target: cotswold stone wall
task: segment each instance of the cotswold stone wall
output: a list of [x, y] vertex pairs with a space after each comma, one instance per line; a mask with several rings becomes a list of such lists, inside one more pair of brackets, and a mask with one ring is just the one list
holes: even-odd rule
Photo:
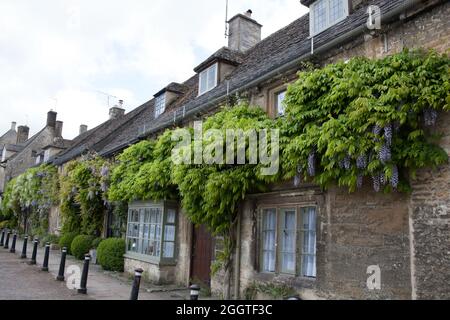
[[[446, 165], [435, 170], [429, 169], [418, 172], [416, 179], [411, 181], [413, 190], [411, 194], [377, 194], [372, 191], [370, 181], [366, 181], [364, 190], [350, 195], [345, 189], [335, 188], [323, 193], [323, 203], [319, 208], [317, 241], [317, 278], [313, 280], [301, 279], [290, 276], [261, 274], [257, 261], [258, 250], [258, 234], [257, 221], [259, 213], [255, 208], [259, 201], [294, 201], [306, 196], [301, 188], [292, 190], [292, 183], [278, 188], [280, 192], [278, 196], [266, 194], [245, 202], [243, 206], [241, 240], [240, 287], [241, 296], [254, 281], [286, 284], [294, 288], [306, 299], [330, 298], [343, 299], [450, 299], [450, 185], [450, 166]], [[314, 60], [324, 65], [358, 56], [378, 58], [399, 52], [405, 48], [433, 48], [442, 53], [450, 49], [450, 1], [424, 1], [425, 11], [415, 10], [407, 12], [404, 21], [383, 26], [381, 31], [366, 33]], [[270, 91], [278, 80], [273, 81], [250, 93], [250, 101], [268, 110]], [[381, 290], [367, 290], [367, 266], [378, 265], [381, 270]], [[450, 114], [442, 114], [436, 131], [445, 132], [440, 144], [450, 153]]]
[[[413, 264], [412, 268], [414, 289], [413, 294], [417, 299], [450, 299], [450, 165], [446, 165], [435, 170], [429, 169], [419, 171], [416, 179], [412, 181], [413, 189], [410, 199], [410, 209], [411, 242], [414, 248], [412, 258]], [[450, 156], [450, 113], [441, 114], [436, 131], [443, 133], [441, 144]]]

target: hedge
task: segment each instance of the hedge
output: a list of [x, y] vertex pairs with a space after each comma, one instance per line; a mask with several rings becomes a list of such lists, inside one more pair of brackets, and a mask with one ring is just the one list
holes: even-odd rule
[[98, 262], [102, 267], [105, 270], [123, 272], [124, 270], [124, 256], [126, 249], [126, 245], [125, 240], [118, 238], [110, 238], [102, 241], [99, 245], [97, 251], [97, 258]]
[[71, 245], [71, 252], [73, 256], [80, 260], [83, 260], [86, 253], [87, 254], [88, 253], [92, 246], [93, 237], [85, 235], [77, 235], [79, 236], [75, 237]]
[[59, 244], [61, 248], [67, 247], [67, 253], [70, 254], [71, 254], [71, 246], [73, 241], [77, 235], [77, 233], [66, 233], [68, 234], [64, 234], [60, 239]]

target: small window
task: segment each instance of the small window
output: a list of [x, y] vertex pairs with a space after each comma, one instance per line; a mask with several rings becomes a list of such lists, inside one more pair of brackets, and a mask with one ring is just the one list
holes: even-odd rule
[[160, 115], [164, 113], [166, 105], [166, 98], [165, 93], [164, 93], [155, 98], [155, 119], [159, 117]]
[[310, 6], [310, 29], [311, 36], [314, 36], [346, 18], [348, 15], [348, 0], [319, 0]]
[[316, 278], [316, 207], [294, 207], [292, 208], [271, 208], [262, 210], [261, 241], [261, 271], [267, 273], [278, 273], [310, 278]]
[[211, 90], [216, 87], [218, 82], [218, 78], [217, 71], [218, 67], [217, 63], [200, 73], [199, 80], [199, 95], [201, 95]]
[[276, 116], [284, 116], [285, 114], [285, 109], [284, 102], [286, 95], [286, 90], [285, 90], [281, 92], [280, 92], [275, 95], [275, 104]]

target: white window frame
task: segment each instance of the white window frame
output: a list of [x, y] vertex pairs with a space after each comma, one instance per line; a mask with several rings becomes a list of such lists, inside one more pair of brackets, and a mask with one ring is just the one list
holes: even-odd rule
[[[201, 72], [200, 71], [199, 78], [199, 88], [198, 95], [200, 96], [210, 91], [216, 87], [217, 87], [218, 83], [218, 70], [219, 68], [218, 63], [215, 63], [209, 67]], [[210, 88], [208, 85], [210, 81], [209, 76], [209, 71], [213, 68], [215, 68], [215, 72], [214, 85]], [[206, 78], [206, 88], [202, 88], [202, 80], [205, 76]]]
[[[313, 37], [317, 35], [326, 30], [332, 26], [344, 20], [348, 17], [349, 13], [349, 0], [338, 0], [343, 3], [344, 13], [343, 17], [335, 21], [331, 22], [330, 21], [330, 5], [332, 0], [319, 0], [314, 3], [310, 5], [310, 37]], [[315, 24], [314, 13], [316, 9], [317, 5], [324, 3], [325, 3], [326, 13], [326, 21], [325, 26], [323, 29], [319, 30], [314, 30]]]
[[[260, 251], [259, 249], [260, 263], [259, 270], [261, 273], [272, 274], [279, 274], [308, 279], [317, 279], [317, 236], [318, 214], [318, 207], [313, 205], [269, 206], [271, 205], [260, 208], [261, 217], [260, 230]], [[284, 218], [283, 213], [288, 211], [295, 211], [295, 242], [294, 246], [295, 252], [295, 272], [288, 270], [283, 270], [282, 265], [283, 243], [283, 226]], [[276, 215], [275, 228], [275, 242], [274, 246], [275, 254], [275, 271], [267, 271], [264, 262], [264, 252], [272, 251], [264, 247], [265, 219], [265, 213], [269, 211], [275, 211]], [[316, 230], [308, 230], [303, 228], [303, 218], [304, 210], [313, 209], [315, 210], [315, 218]], [[304, 252], [304, 234], [310, 232], [314, 232], [314, 253], [308, 252]], [[314, 259], [313, 274], [305, 275], [306, 271], [303, 267], [305, 257], [313, 255]]]
[[[178, 252], [177, 244], [178, 228], [178, 213], [174, 204], [163, 202], [161, 203], [137, 203], [129, 206], [127, 221], [126, 246], [126, 255], [134, 259], [145, 261], [152, 263], [165, 263], [172, 264], [176, 261]], [[151, 210], [158, 210], [160, 215], [158, 221], [145, 220], [145, 215], [150, 214]], [[165, 256], [165, 243], [173, 244], [173, 255], [170, 257]], [[167, 239], [167, 226], [174, 229], [174, 239]], [[131, 213], [137, 213], [139, 218], [138, 222], [131, 221]], [[130, 250], [130, 245], [136, 240], [138, 250]], [[175, 214], [175, 220], [169, 221], [169, 212]], [[151, 244], [156, 247], [150, 252], [144, 253], [145, 249], [150, 250]], [[137, 227], [137, 235], [133, 232], [132, 228], [135, 224]]]
[[157, 118], [165, 112], [166, 106], [166, 95], [167, 94], [163, 93], [155, 97], [154, 108], [155, 115], [155, 119]]

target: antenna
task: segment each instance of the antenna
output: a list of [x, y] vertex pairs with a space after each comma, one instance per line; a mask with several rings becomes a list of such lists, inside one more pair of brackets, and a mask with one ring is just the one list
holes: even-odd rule
[[95, 90], [96, 92], [101, 94], [107, 96], [107, 99], [108, 107], [110, 107], [110, 98], [114, 98], [118, 99], [117, 97], [108, 93], [103, 92], [101, 91]]
[[229, 2], [230, 1], [226, 0], [226, 9], [225, 26], [225, 39], [229, 37], [229, 31], [228, 16], [228, 12]]

